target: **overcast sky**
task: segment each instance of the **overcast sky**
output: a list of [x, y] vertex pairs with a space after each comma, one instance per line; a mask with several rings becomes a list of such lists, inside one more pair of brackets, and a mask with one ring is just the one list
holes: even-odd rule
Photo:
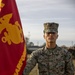
[[59, 37], [57, 41], [57, 44], [61, 46], [62, 45], [70, 46], [74, 44], [75, 44], [75, 0], [16, 0], [16, 1], [18, 8], [22, 24], [23, 30], [25, 36], [29, 36], [30, 37], [30, 41], [35, 42], [33, 43], [38, 44], [40, 45], [44, 43], [45, 42], [43, 38], [43, 23], [48, 22], [55, 22], [59, 23]]

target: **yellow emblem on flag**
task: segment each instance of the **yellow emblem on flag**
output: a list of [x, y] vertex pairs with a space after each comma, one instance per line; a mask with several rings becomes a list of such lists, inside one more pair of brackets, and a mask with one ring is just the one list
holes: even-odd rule
[[[1, 33], [5, 28], [6, 30], [5, 32], [4, 30], [4, 35], [1, 40], [2, 40], [3, 43], [7, 43], [6, 42], [10, 45], [12, 44], [10, 43], [18, 44], [23, 42], [23, 34], [22, 29], [19, 23], [17, 22], [19, 21], [15, 21], [14, 25], [13, 26], [11, 22], [10, 24], [10, 19], [12, 18], [12, 14], [8, 14], [0, 18], [0, 35]], [[17, 35], [17, 36], [16, 37], [16, 35]], [[18, 38], [17, 39], [17, 37], [18, 37]]]

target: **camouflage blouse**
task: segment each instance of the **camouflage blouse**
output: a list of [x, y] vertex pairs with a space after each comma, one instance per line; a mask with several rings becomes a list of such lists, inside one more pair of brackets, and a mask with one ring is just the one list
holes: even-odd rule
[[47, 49], [46, 47], [38, 49], [38, 50], [32, 52], [30, 59], [27, 60], [27, 64], [23, 72], [23, 75], [29, 75], [30, 71], [33, 69], [36, 64], [37, 63], [38, 63], [39, 75], [74, 75], [74, 66], [72, 60], [72, 55], [67, 51], [69, 50], [66, 50], [60, 47], [56, 46], [56, 48], [52, 49]]

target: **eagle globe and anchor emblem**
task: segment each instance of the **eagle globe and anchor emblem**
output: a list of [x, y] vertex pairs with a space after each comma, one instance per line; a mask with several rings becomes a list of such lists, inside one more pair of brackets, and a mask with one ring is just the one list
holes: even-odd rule
[[[23, 34], [22, 29], [19, 23], [17, 22], [19, 21], [15, 21], [15, 22], [13, 26], [10, 22], [11, 17], [12, 19], [12, 13], [10, 14], [8, 14], [0, 18], [0, 35], [5, 28], [7, 30], [3, 32], [5, 33], [4, 34], [1, 39], [2, 42], [5, 43], [7, 42], [10, 46], [13, 41], [14, 44], [18, 44], [23, 42]], [[16, 37], [16, 35], [17, 35], [17, 36]], [[17, 39], [17, 37], [18, 37], [18, 38]]]
[[[15, 21], [14, 25], [13, 26], [10, 22], [11, 17], [12, 19], [13, 14], [12, 13], [8, 14], [0, 18], [0, 36], [2, 32], [5, 28], [6, 30], [4, 33], [4, 34], [1, 39], [2, 42], [5, 43], [7, 42], [10, 46], [13, 41], [14, 44], [18, 44], [23, 42], [23, 34], [22, 29], [19, 23], [17, 22], [19, 21]], [[5, 5], [6, 4], [2, 3], [2, 0], [0, 0], [0, 12], [2, 7], [3, 8]], [[17, 35], [17, 36], [16, 37], [16, 35]], [[18, 37], [18, 38], [17, 39], [17, 37]]]

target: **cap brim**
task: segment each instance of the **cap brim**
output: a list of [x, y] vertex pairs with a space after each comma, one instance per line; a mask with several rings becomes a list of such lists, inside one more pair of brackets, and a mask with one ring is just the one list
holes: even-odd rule
[[47, 33], [48, 32], [52, 32], [57, 33], [57, 31], [53, 30], [48, 29], [50, 30], [46, 29], [48, 30], [43, 31]]

